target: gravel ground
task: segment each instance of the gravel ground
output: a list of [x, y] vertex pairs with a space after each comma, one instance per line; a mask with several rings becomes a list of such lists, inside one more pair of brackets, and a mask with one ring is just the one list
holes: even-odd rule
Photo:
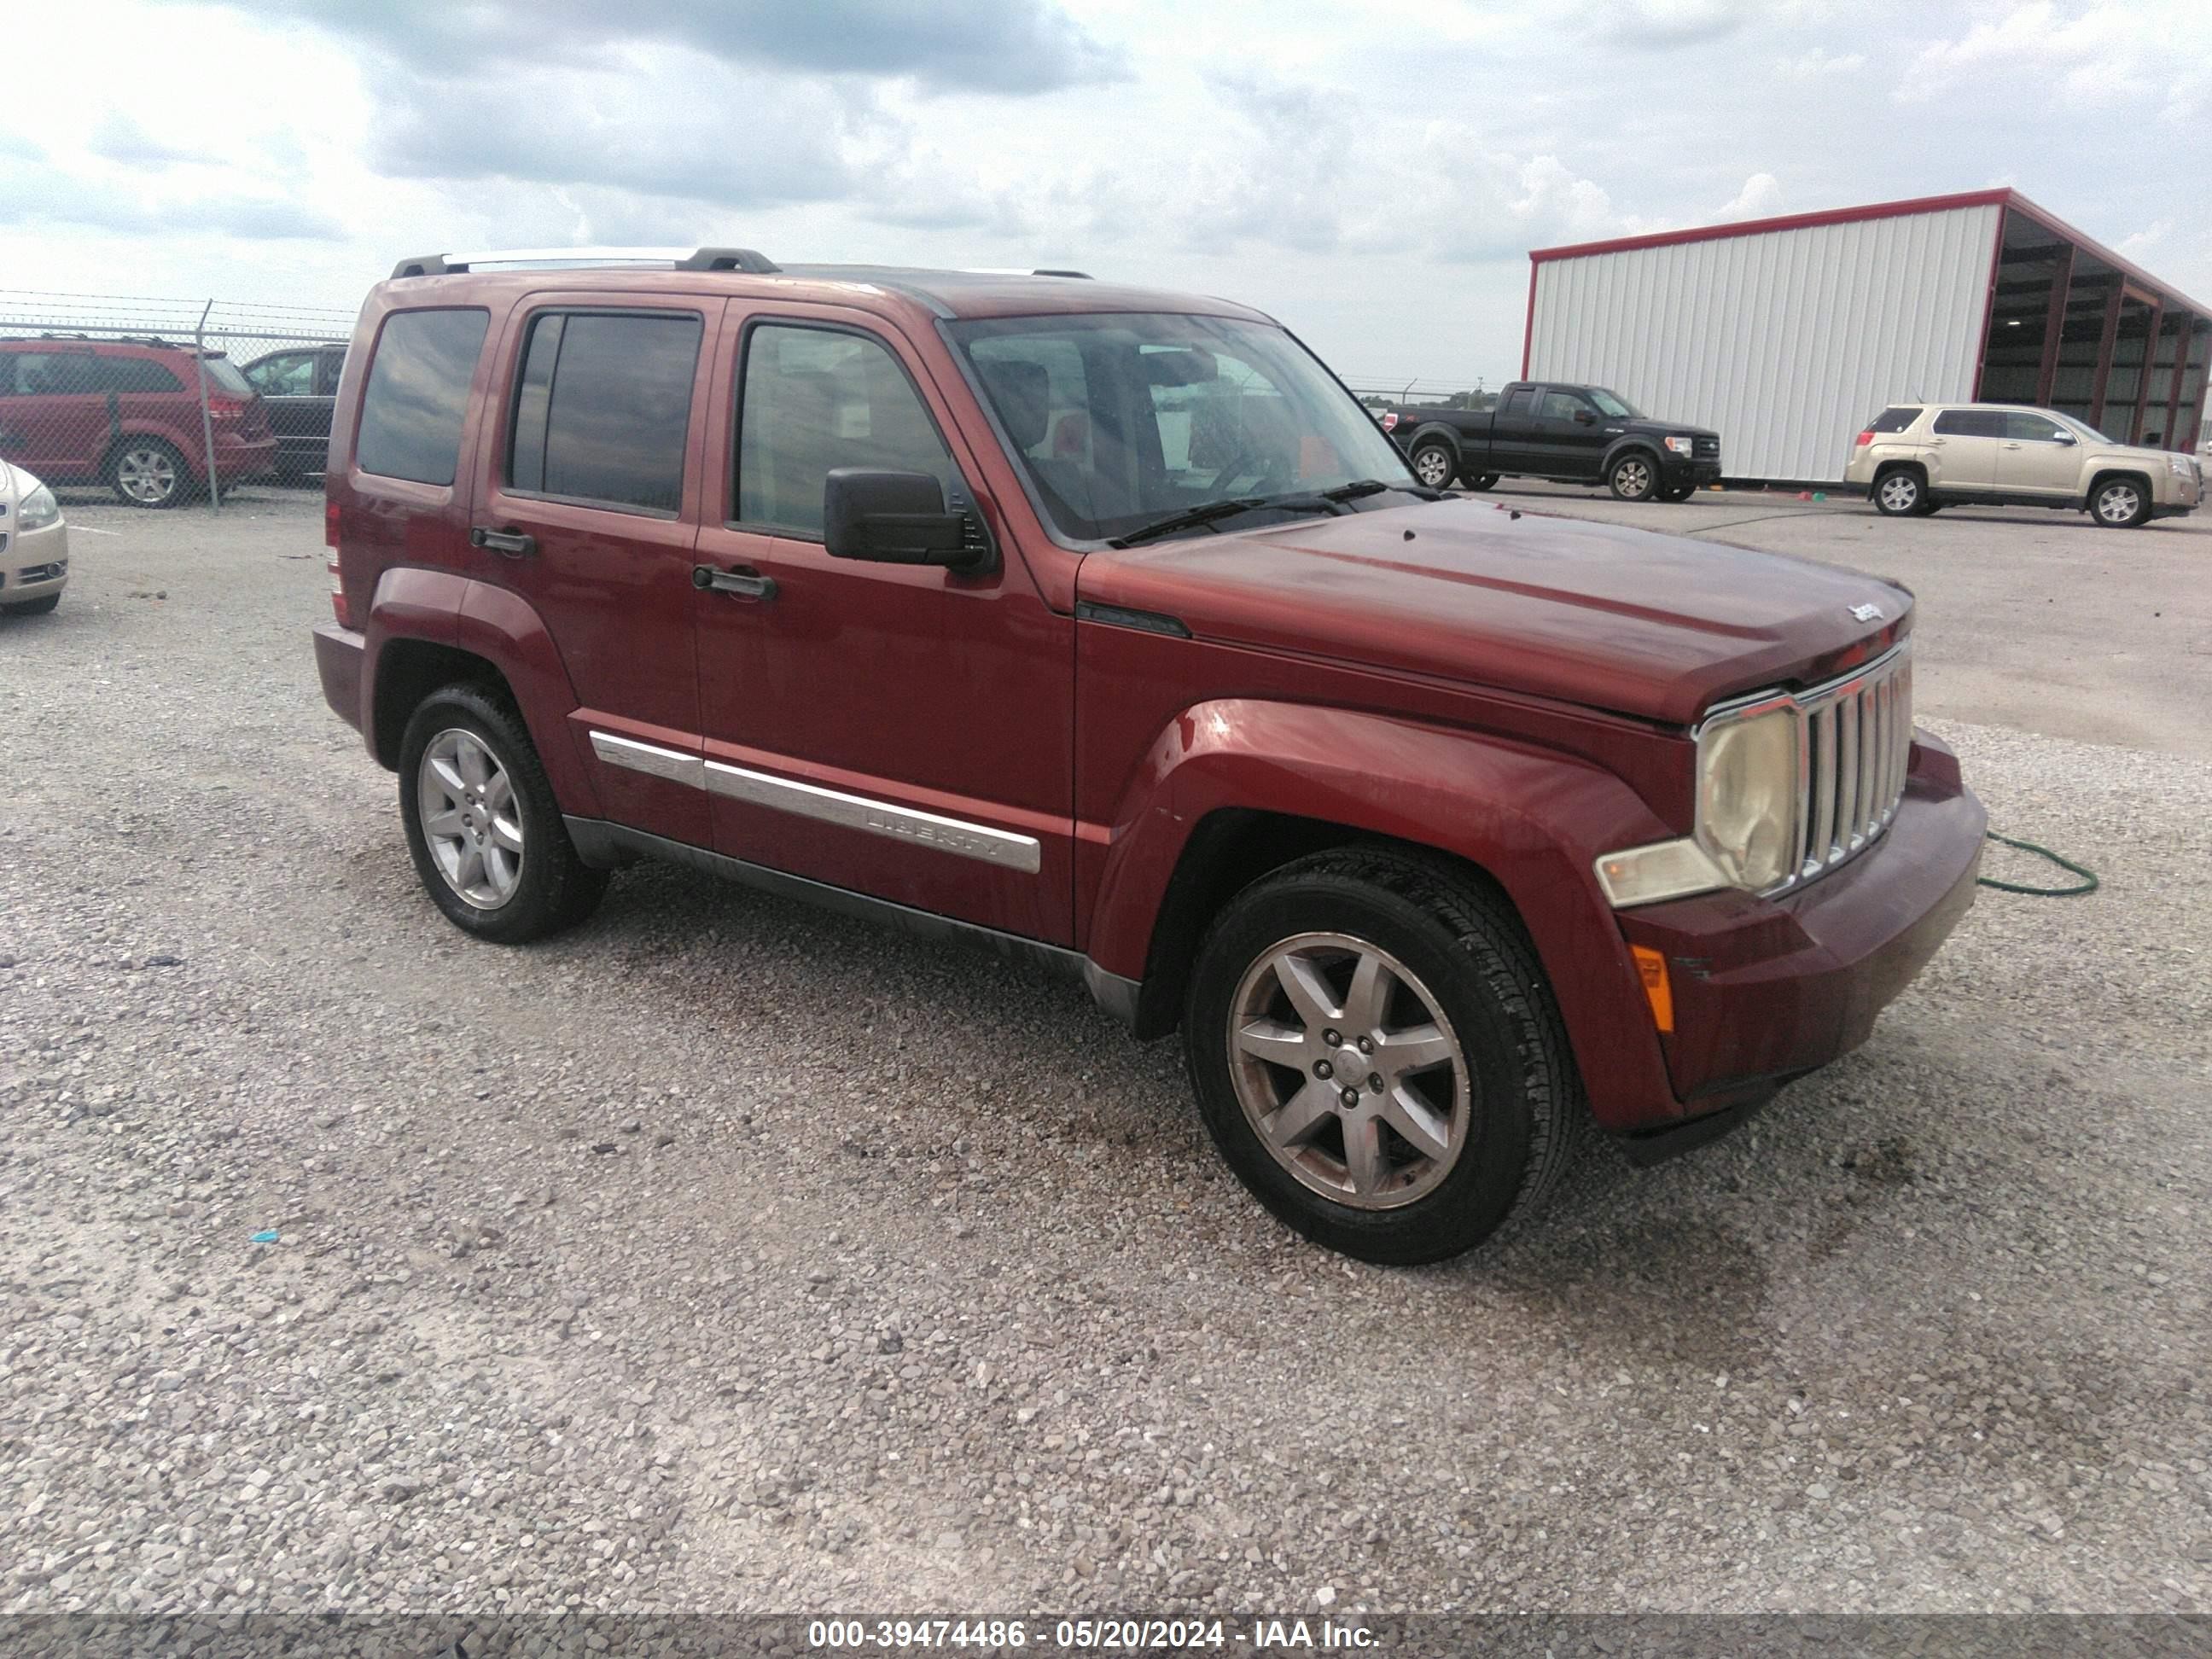
[[1135, 1046], [1072, 988], [661, 867], [621, 875], [593, 923], [550, 945], [511, 953], [466, 942], [420, 896], [401, 846], [391, 782], [320, 702], [305, 630], [326, 613], [315, 499], [270, 495], [209, 520], [76, 507], [75, 586], [55, 617], [0, 628], [0, 1611], [886, 1609], [2202, 1610], [2212, 1606], [2212, 1234], [2204, 1199], [2212, 1159], [2212, 754], [2130, 752], [1937, 716], [2001, 826], [2081, 855], [2106, 876], [2100, 896], [2060, 904], [1990, 892], [1863, 1052], [1799, 1085], [1734, 1139], [1649, 1173], [1595, 1145], [1546, 1218], [1459, 1264], [1410, 1273], [1361, 1267], [1294, 1241], [1245, 1197], [1206, 1149], [1170, 1043]]

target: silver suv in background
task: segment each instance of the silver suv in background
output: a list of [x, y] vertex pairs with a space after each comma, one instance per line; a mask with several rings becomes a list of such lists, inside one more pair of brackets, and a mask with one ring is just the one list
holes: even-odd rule
[[2135, 527], [2154, 518], [2187, 514], [2200, 504], [2203, 466], [2188, 453], [2118, 443], [2074, 417], [2045, 409], [1992, 404], [1913, 404], [1887, 408], [1857, 434], [1844, 475], [1845, 482], [1865, 488], [1880, 512], [1892, 515], [1920, 515], [1954, 504], [2044, 506], [2085, 511], [2105, 526]]
[[36, 477], [21, 468], [0, 461], [0, 616], [37, 615], [55, 610], [68, 580], [68, 530], [52, 490]]

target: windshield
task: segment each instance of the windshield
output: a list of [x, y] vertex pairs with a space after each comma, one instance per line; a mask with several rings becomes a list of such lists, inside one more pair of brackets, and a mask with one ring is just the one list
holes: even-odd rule
[[2076, 417], [2058, 413], [2055, 410], [2037, 412], [2047, 413], [2090, 441], [2109, 445], [2118, 441]]
[[1620, 418], [1639, 418], [1642, 413], [1632, 404], [1607, 389], [1592, 387], [1588, 393], [1603, 416]]
[[1206, 315], [1095, 313], [948, 323], [945, 331], [965, 356], [1029, 480], [1033, 496], [1060, 536], [1076, 542], [1115, 538], [1176, 514], [1235, 500], [1317, 493], [1368, 479], [1409, 488], [1413, 482], [1396, 446], [1308, 351], [1277, 326]]

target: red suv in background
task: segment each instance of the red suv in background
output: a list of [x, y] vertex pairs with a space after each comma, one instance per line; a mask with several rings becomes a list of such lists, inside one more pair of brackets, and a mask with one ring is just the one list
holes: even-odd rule
[[1463, 1251], [1545, 1194], [1589, 1117], [1645, 1159], [1711, 1139], [1797, 1077], [1856, 1047], [1970, 904], [1984, 822], [1949, 750], [1911, 724], [1910, 594], [1881, 578], [1644, 531], [1508, 510], [1423, 488], [1367, 410], [1272, 318], [1224, 301], [1120, 288], [1078, 277], [774, 264], [750, 250], [700, 250], [663, 268], [475, 270], [501, 256], [409, 260], [367, 301], [337, 392], [326, 490], [335, 618], [313, 637], [325, 696], [398, 778], [404, 832], [426, 891], [454, 926], [511, 945], [579, 922], [622, 864], [650, 855], [1010, 955], [1076, 978], [1141, 1037], [1181, 1031], [1200, 1111], [1224, 1158], [1263, 1204], [1310, 1237], [1376, 1261], [1416, 1262]]
[[[109, 338], [46, 335], [33, 338], [0, 339], [0, 459], [24, 467], [51, 483], [106, 483], [125, 503], [149, 508], [169, 507], [205, 489], [209, 437], [212, 437], [215, 475], [221, 485], [264, 477], [274, 465], [278, 447], [260, 398], [224, 356], [155, 338]], [[199, 374], [206, 375], [207, 418], [204, 425], [199, 388]]]

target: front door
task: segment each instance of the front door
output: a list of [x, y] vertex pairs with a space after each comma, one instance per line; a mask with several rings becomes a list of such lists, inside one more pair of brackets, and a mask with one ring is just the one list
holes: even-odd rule
[[672, 839], [704, 846], [710, 832], [701, 772], [696, 662], [693, 652], [691, 567], [698, 523], [705, 398], [723, 301], [704, 298], [575, 295], [532, 295], [507, 319], [495, 368], [501, 416], [482, 445], [471, 574], [524, 598], [547, 625], [580, 706], [570, 715], [571, 732], [608, 818]]
[[715, 848], [733, 858], [1022, 936], [1064, 944], [1071, 940], [1073, 623], [1047, 608], [1018, 550], [1001, 537], [994, 566], [973, 573], [830, 558], [823, 544], [824, 475], [853, 465], [935, 475], [950, 505], [974, 508], [977, 537], [999, 519], [973, 490], [980, 470], [922, 358], [887, 325], [823, 307], [755, 313], [739, 330], [733, 301], [709, 439], [723, 502], [699, 536], [698, 562], [711, 580], [695, 595], [701, 703]]
[[1610, 441], [1595, 408], [1579, 394], [1553, 386], [1544, 391], [1539, 402], [1537, 428], [1546, 470], [1559, 477], [1594, 481], [1600, 477], [1606, 447]]
[[1998, 447], [2004, 428], [2004, 414], [2001, 410], [1963, 408], [1943, 410], [1936, 416], [1927, 446], [1929, 483], [1934, 489], [1969, 494], [1990, 494], [1996, 488]]
[[2069, 499], [2081, 493], [2080, 447], [2071, 433], [2047, 416], [2015, 410], [2005, 412], [2005, 432], [1997, 449], [1996, 487], [2005, 494]]
[[97, 475], [116, 426], [114, 398], [101, 392], [98, 358], [90, 350], [62, 349], [10, 353], [0, 356], [0, 458], [50, 480], [87, 479]]

